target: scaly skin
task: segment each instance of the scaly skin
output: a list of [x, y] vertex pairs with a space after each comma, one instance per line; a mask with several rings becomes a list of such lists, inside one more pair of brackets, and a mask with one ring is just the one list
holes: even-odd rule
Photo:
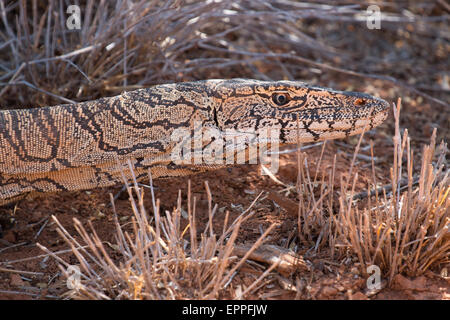
[[363, 132], [363, 128], [371, 129], [383, 122], [387, 116], [388, 102], [362, 93], [346, 92], [311, 86], [301, 82], [283, 81], [270, 82], [241, 79], [227, 80], [210, 80], [187, 83], [166, 84], [124, 93], [118, 96], [79, 103], [40, 108], [0, 111], [0, 205], [13, 201], [28, 193], [88, 189], [113, 185], [122, 182], [122, 175], [118, 163], [124, 164], [129, 159], [135, 167], [135, 173], [138, 178], [146, 176], [150, 167], [152, 178], [184, 176], [225, 166], [200, 164], [179, 165], [172, 162], [171, 153], [177, 144], [170, 138], [173, 131], [178, 128], [194, 131], [194, 121], [201, 122], [203, 126], [224, 131], [230, 129], [247, 131], [275, 128], [280, 128], [278, 142], [282, 144], [340, 138]]

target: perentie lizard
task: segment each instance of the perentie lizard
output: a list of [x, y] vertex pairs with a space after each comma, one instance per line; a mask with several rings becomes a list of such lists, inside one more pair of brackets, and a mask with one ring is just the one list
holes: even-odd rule
[[242, 79], [227, 80], [210, 80], [162, 85], [123, 93], [117, 96], [92, 101], [39, 108], [0, 111], [0, 205], [13, 201], [31, 192], [43, 192], [88, 189], [113, 185], [122, 182], [122, 174], [117, 162], [132, 161], [137, 178], [147, 175], [149, 168], [153, 178], [187, 175], [225, 166], [204, 164], [178, 165], [171, 160], [171, 152], [176, 146], [170, 135], [178, 128], [193, 130], [194, 122], [223, 131], [230, 129], [246, 131], [280, 127], [279, 144], [303, 142], [340, 138], [362, 132], [364, 128], [371, 129], [383, 122], [387, 116], [388, 102], [366, 94], [332, 90], [295, 81], [262, 81]]

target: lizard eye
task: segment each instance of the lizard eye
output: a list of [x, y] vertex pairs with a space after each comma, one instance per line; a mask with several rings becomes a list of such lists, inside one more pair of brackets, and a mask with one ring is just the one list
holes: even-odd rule
[[284, 105], [288, 103], [290, 99], [289, 95], [286, 93], [275, 93], [272, 95], [272, 99], [274, 103], [280, 106]]

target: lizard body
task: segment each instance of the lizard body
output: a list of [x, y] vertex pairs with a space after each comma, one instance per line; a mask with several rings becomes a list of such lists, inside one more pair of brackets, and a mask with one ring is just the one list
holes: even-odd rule
[[386, 101], [361, 93], [337, 91], [294, 81], [262, 81], [242, 79], [210, 80], [161, 85], [123, 93], [117, 96], [85, 102], [38, 108], [0, 111], [0, 205], [5, 204], [31, 192], [45, 192], [88, 189], [113, 185], [122, 182], [122, 173], [118, 164], [131, 160], [138, 178], [145, 176], [150, 168], [153, 178], [189, 175], [225, 166], [220, 164], [200, 164], [178, 165], [172, 161], [171, 154], [177, 143], [170, 137], [176, 129], [195, 130], [194, 123], [221, 131], [230, 129], [246, 131], [277, 127], [281, 130], [277, 141], [281, 144], [340, 138], [359, 133], [365, 128], [374, 128], [386, 119], [388, 106]]

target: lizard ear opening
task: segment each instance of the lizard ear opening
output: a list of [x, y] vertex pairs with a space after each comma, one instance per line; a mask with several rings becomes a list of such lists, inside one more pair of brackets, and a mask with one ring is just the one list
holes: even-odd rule
[[216, 126], [219, 127], [219, 124], [217, 115], [217, 111], [215, 107], [213, 109], [213, 120]]

